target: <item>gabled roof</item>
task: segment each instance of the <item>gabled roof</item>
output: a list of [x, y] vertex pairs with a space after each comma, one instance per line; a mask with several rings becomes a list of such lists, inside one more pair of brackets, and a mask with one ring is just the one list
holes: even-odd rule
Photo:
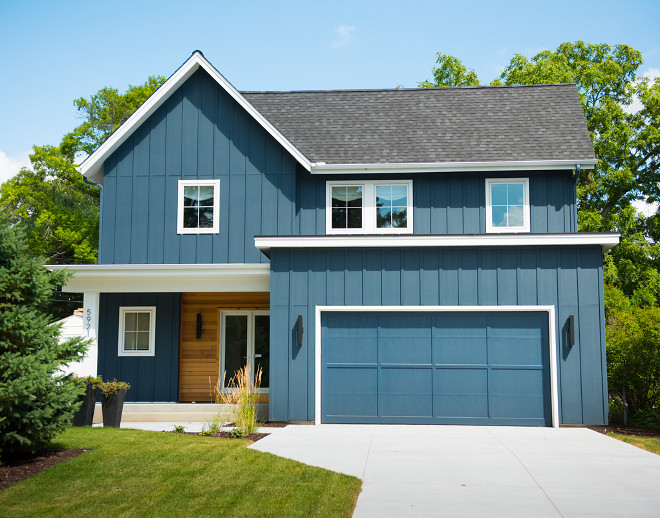
[[595, 156], [575, 84], [525, 86], [371, 90], [278, 92], [243, 92], [244, 97], [286, 136], [310, 161], [330, 164], [387, 164], [426, 163], [548, 161], [595, 161]]
[[288, 141], [274, 126], [252, 107], [240, 93], [206, 59], [201, 52], [196, 50], [187, 61], [183, 63], [149, 99], [139, 108], [100, 146], [88, 157], [79, 166], [81, 173], [94, 181], [102, 183], [103, 164], [106, 159], [145, 121], [183, 84], [200, 68], [204, 69], [211, 77], [269, 133], [307, 170], [312, 169], [309, 160]]
[[596, 161], [575, 84], [494, 87], [280, 92], [238, 92], [205, 58], [200, 51], [196, 52], [114, 133], [80, 165], [80, 172], [93, 180], [102, 183], [103, 162], [184, 83], [201, 67], [307, 170], [314, 173], [459, 171], [463, 170], [570, 169], [579, 164], [583, 168], [593, 168]]

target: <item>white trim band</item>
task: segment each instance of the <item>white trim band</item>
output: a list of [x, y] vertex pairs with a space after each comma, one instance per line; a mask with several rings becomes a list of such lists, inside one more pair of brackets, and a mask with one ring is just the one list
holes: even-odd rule
[[557, 352], [558, 348], [556, 330], [555, 305], [548, 305], [494, 306], [490, 305], [476, 306], [328, 306], [320, 305], [315, 307], [315, 424], [321, 424], [321, 409], [322, 401], [321, 392], [322, 358], [321, 354], [322, 340], [321, 316], [322, 312], [548, 312], [548, 335], [550, 380], [552, 428], [559, 428], [558, 386], [557, 367]]
[[340, 236], [259, 236], [255, 237], [255, 246], [263, 252], [268, 252], [272, 248], [350, 248], [427, 247], [498, 247], [511, 246], [515, 247], [528, 246], [572, 246], [601, 245], [603, 252], [619, 244], [620, 234], [616, 233], [564, 233], [562, 234], [496, 234], [462, 235], [398, 235], [394, 236], [370, 235]]
[[464, 162], [405, 163], [333, 164], [313, 163], [311, 167], [311, 174], [363, 174], [367, 172], [371, 174], [383, 173], [394, 174], [444, 172], [462, 172], [469, 171], [473, 172], [510, 171], [520, 170], [524, 171], [539, 170], [573, 170], [578, 166], [582, 169], [593, 169], [598, 161], [593, 159], [573, 159], [569, 160], [536, 160], [514, 161]]
[[46, 265], [50, 271], [66, 270], [73, 274], [62, 289], [66, 292], [136, 293], [143, 292], [270, 292], [270, 264], [115, 264], [97, 265]]

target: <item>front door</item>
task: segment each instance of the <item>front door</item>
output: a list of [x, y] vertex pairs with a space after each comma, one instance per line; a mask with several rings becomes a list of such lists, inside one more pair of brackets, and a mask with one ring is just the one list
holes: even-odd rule
[[269, 382], [269, 311], [223, 311], [221, 321], [221, 346], [219, 377], [221, 381], [224, 375], [224, 389], [229, 384], [229, 380], [242, 368], [247, 365], [253, 376], [260, 367], [262, 372], [260, 392], [268, 392]]

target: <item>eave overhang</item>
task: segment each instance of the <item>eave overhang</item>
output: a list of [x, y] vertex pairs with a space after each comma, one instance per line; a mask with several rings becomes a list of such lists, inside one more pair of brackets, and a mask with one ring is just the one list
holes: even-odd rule
[[457, 247], [518, 247], [541, 246], [600, 246], [603, 252], [617, 245], [620, 240], [620, 233], [564, 233], [560, 234], [482, 234], [460, 235], [399, 235], [377, 236], [373, 235], [329, 236], [255, 236], [255, 246], [267, 256], [272, 248], [372, 248]]
[[573, 159], [569, 160], [536, 160], [514, 161], [464, 162], [407, 163], [342, 164], [313, 163], [311, 167], [311, 173], [332, 175], [341, 174], [380, 174], [384, 173], [395, 174], [461, 172], [519, 171], [554, 170], [593, 169], [598, 161], [593, 159]]
[[64, 292], [140, 293], [157, 292], [270, 292], [270, 264], [111, 264], [96, 265], [46, 265], [47, 269], [52, 271], [65, 270], [72, 274], [63, 288]]

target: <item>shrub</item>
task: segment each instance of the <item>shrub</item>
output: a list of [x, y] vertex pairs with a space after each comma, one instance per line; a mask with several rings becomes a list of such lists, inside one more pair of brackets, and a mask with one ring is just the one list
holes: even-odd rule
[[636, 307], [616, 288], [608, 287], [606, 291], [606, 318], [608, 377], [610, 393], [615, 400], [621, 397], [625, 387], [626, 399], [631, 416], [637, 412], [650, 410], [660, 405], [660, 308], [644, 308]]
[[59, 344], [60, 325], [49, 325], [49, 317], [43, 311], [55, 287], [66, 280], [65, 272], [50, 273], [43, 266], [43, 261], [29, 257], [20, 230], [7, 224], [6, 219], [0, 216], [0, 459], [35, 453], [42, 446], [71, 423], [72, 418], [79, 405], [78, 398], [84, 391], [84, 385], [74, 381], [72, 375], [64, 375], [59, 370], [62, 365], [79, 358], [79, 353], [84, 352], [89, 342], [78, 337]]
[[101, 391], [103, 395], [107, 397], [112, 395], [116, 395], [120, 390], [128, 390], [131, 386], [126, 382], [118, 381], [115, 379], [112, 381], [99, 381], [95, 382], [94, 386]]

